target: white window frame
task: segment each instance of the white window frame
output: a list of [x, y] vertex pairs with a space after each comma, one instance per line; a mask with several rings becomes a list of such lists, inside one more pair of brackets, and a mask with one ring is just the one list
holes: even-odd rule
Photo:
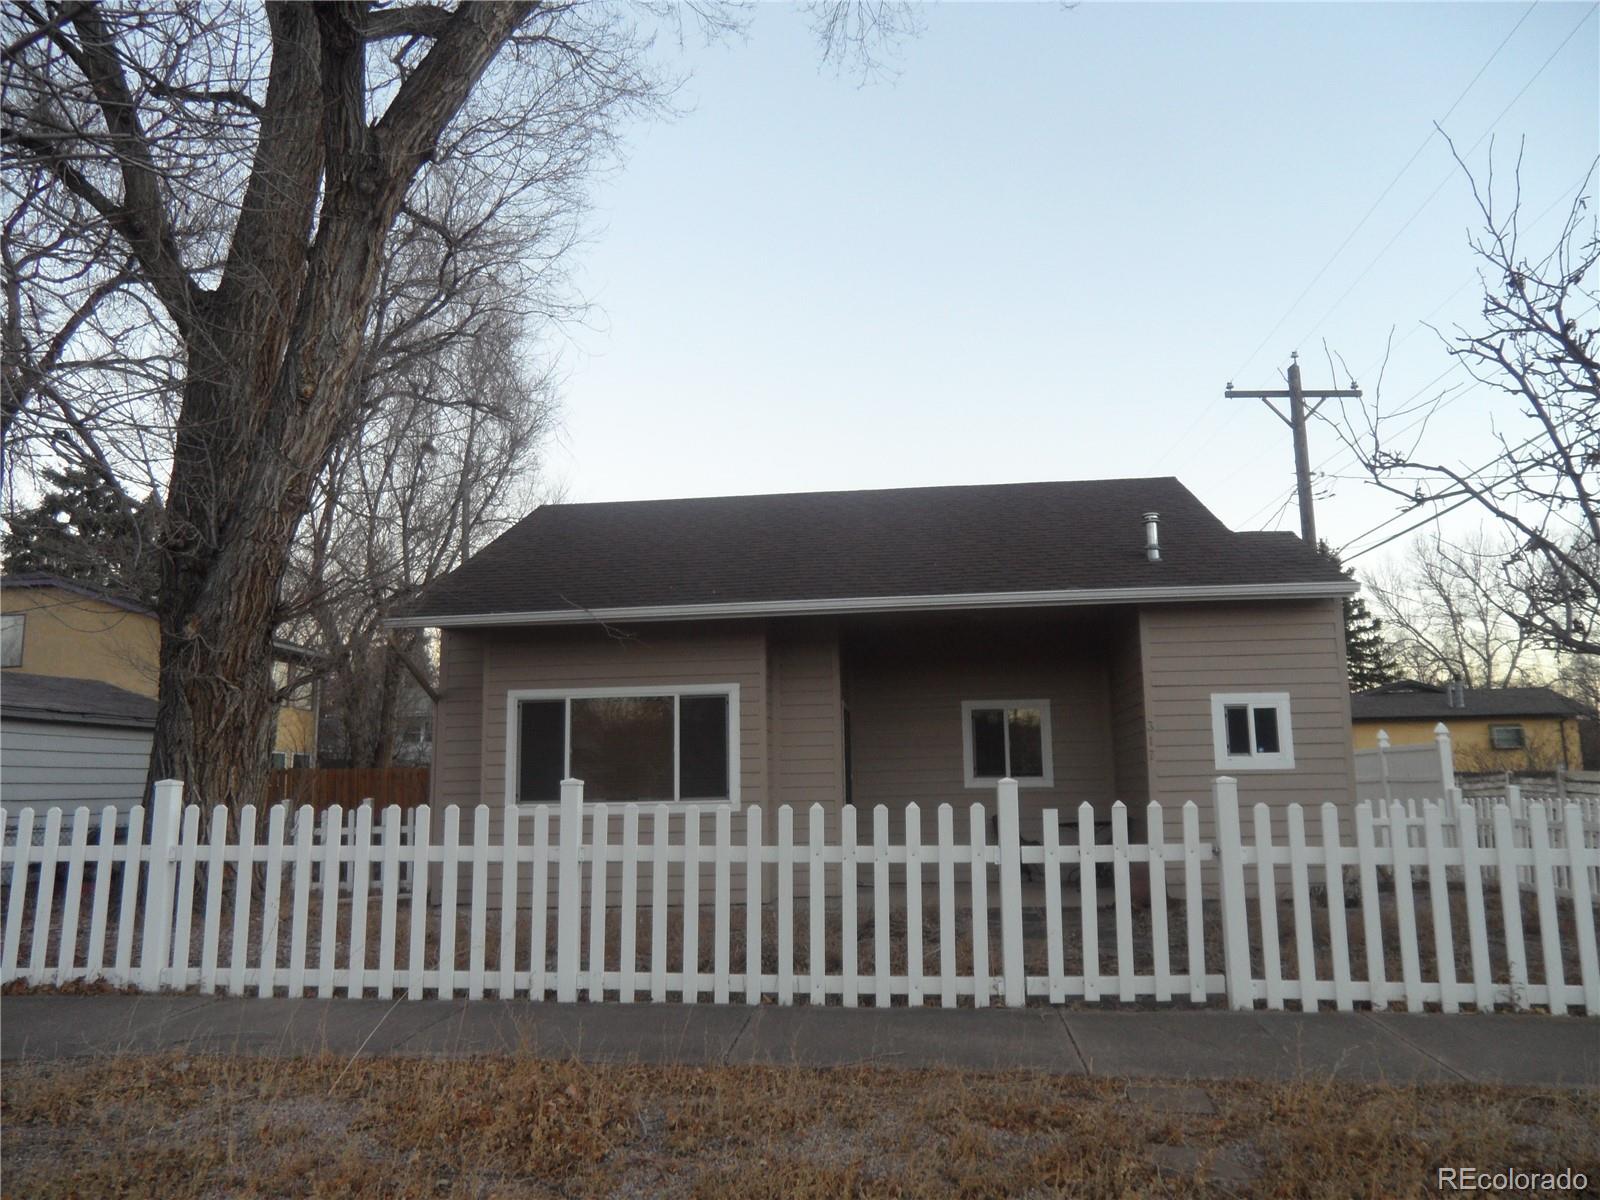
[[[1214, 693], [1210, 696], [1215, 765], [1218, 770], [1241, 771], [1290, 770], [1295, 767], [1290, 694], [1286, 692], [1253, 692], [1249, 693]], [[1250, 712], [1251, 745], [1255, 742], [1254, 713], [1255, 708], [1273, 708], [1277, 712], [1280, 749], [1277, 754], [1232, 754], [1228, 753], [1225, 708], [1244, 705]]]
[[[1527, 749], [1528, 743], [1527, 731], [1524, 725], [1520, 723], [1502, 722], [1488, 723], [1487, 730], [1490, 749], [1497, 752], [1509, 752]], [[1516, 730], [1517, 741], [1515, 745], [1503, 746], [1496, 743], [1496, 733], [1501, 730]]]
[[[1038, 709], [1041, 715], [1042, 775], [1016, 777], [1020, 788], [1053, 788], [1052, 723], [1050, 701], [1046, 699], [1001, 699], [963, 701], [961, 708], [964, 779], [966, 788], [992, 789], [1001, 777], [979, 777], [974, 774], [974, 751], [972, 735], [971, 715], [974, 710], [999, 708], [1007, 711], [1022, 708]], [[1008, 717], [1004, 723], [1006, 762], [1010, 766]]]
[[25, 650], [26, 624], [26, 613], [12, 613], [0, 614], [0, 621], [9, 626], [14, 625], [16, 630], [15, 637], [16, 658], [14, 662], [0, 660], [0, 667], [13, 668], [22, 666]]
[[740, 808], [740, 684], [728, 683], [659, 686], [646, 683], [628, 686], [596, 688], [510, 689], [506, 695], [505, 804], [520, 812], [559, 808], [559, 804], [551, 802], [518, 802], [516, 793], [519, 770], [519, 706], [522, 701], [565, 700], [563, 720], [563, 772], [570, 772], [571, 711], [570, 702], [574, 699], [668, 697], [674, 698], [673, 755], [674, 802], [680, 802], [677, 794], [681, 785], [679, 766], [679, 707], [675, 700], [684, 696], [724, 695], [728, 700], [728, 765], [729, 797], [725, 800], [697, 800], [691, 802], [702, 806]]

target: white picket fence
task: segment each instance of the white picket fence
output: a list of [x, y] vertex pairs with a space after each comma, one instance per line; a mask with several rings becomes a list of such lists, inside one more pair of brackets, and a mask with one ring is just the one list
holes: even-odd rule
[[[203, 813], [181, 803], [181, 784], [159, 783], [149, 815], [134, 809], [131, 841], [116, 842], [114, 811], [23, 810], [6, 818], [4, 924], [0, 980], [52, 986], [86, 978], [133, 986], [260, 994], [619, 1000], [939, 1005], [1116, 1000], [1220, 1001], [1235, 1007], [1541, 1007], [1600, 1015], [1600, 975], [1595, 940], [1600, 821], [1575, 802], [1555, 811], [1539, 800], [1482, 811], [1452, 795], [1444, 803], [1320, 808], [1318, 839], [1308, 841], [1302, 808], [1256, 805], [1247, 840], [1233, 779], [1213, 785], [1215, 843], [1200, 840], [1199, 807], [1185, 803], [1172, 828], [1160, 805], [1147, 806], [1145, 841], [1130, 840], [1126, 808], [1114, 806], [1109, 837], [1096, 835], [1096, 812], [1085, 803], [1065, 835], [1054, 811], [1042, 814], [1037, 841], [1023, 837], [1015, 782], [999, 784], [993, 845], [985, 804], [958, 815], [941, 804], [928, 842], [915, 804], [898, 820], [875, 808], [869, 837], [857, 833], [857, 813], [808, 808], [801, 841], [792, 807], [777, 808], [770, 841], [760, 807], [746, 808], [739, 842], [727, 806], [622, 805], [618, 840], [606, 805], [585, 805], [580, 782], [563, 783], [560, 807], [507, 823], [507, 844], [491, 843], [488, 807], [478, 806], [464, 841], [459, 809], [402, 811], [355, 809], [353, 837], [333, 836], [348, 816], [334, 808], [325, 817], [273, 805], [259, 844], [255, 811]], [[1038, 869], [1043, 892], [1024, 902], [1025, 877]], [[320, 884], [348, 878], [348, 901]]]

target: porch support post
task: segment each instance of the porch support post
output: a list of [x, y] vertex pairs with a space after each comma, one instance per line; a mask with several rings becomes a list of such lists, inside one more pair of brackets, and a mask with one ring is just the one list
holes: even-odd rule
[[1213, 781], [1214, 825], [1219, 860], [1225, 983], [1229, 1008], [1247, 1011], [1255, 1006], [1250, 976], [1249, 932], [1246, 905], [1243, 851], [1236, 779], [1220, 775]]
[[1003, 777], [997, 785], [997, 816], [1000, 884], [1003, 986], [1005, 1004], [1009, 1007], [1022, 1007], [1025, 1003], [1024, 947], [1021, 883], [1020, 831], [1017, 780]]
[[583, 782], [574, 778], [561, 781], [560, 793], [557, 929], [557, 1001], [567, 1003], [577, 1000], [581, 932], [581, 900], [582, 864], [581, 849], [583, 825]]

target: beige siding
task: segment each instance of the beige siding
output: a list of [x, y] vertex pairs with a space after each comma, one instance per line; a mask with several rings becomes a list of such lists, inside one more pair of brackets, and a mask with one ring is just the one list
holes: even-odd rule
[[1102, 634], [1080, 625], [1044, 624], [1021, 626], [998, 623], [975, 629], [952, 626], [919, 635], [887, 635], [846, 647], [853, 800], [860, 810], [882, 804], [897, 812], [913, 801], [922, 809], [924, 830], [934, 832], [938, 804], [955, 805], [964, 841], [968, 806], [981, 800], [992, 807], [993, 790], [964, 786], [962, 702], [976, 700], [1048, 698], [1051, 705], [1054, 786], [1021, 790], [1025, 825], [1037, 827], [1036, 813], [1050, 806], [1064, 811], [1086, 801], [1107, 809], [1115, 796], [1107, 702], [1107, 673], [1102, 661]]
[[430, 783], [432, 804], [436, 809], [452, 803], [465, 807], [477, 804], [482, 796], [483, 634], [470, 631], [442, 630], [440, 641], [440, 700], [436, 703]]
[[843, 802], [843, 736], [838, 635], [832, 625], [789, 626], [773, 630], [769, 637], [768, 682], [769, 704], [769, 754], [772, 803], [803, 807], [817, 802], [834, 809]]
[[1147, 715], [1139, 622], [1136, 615], [1131, 615], [1112, 631], [1108, 660], [1108, 713], [1111, 731], [1116, 796], [1131, 806], [1142, 805], [1149, 800], [1149, 770], [1146, 729]]
[[1276, 807], [1294, 801], [1316, 805], [1328, 800], [1351, 803], [1354, 797], [1348, 686], [1341, 604], [1336, 600], [1276, 604], [1155, 606], [1141, 612], [1146, 702], [1148, 706], [1152, 797], [1170, 805], [1193, 799], [1200, 805], [1203, 828], [1211, 829], [1210, 787], [1219, 771], [1215, 764], [1210, 698], [1215, 692], [1287, 692], [1290, 697], [1295, 766], [1292, 770], [1235, 771], [1243, 805], [1264, 801]]

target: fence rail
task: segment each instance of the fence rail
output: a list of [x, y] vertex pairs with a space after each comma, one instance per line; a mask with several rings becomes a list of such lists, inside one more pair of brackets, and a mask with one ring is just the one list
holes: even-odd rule
[[1147, 806], [1145, 841], [1130, 840], [1127, 808], [1116, 804], [1108, 832], [1087, 803], [1062, 822], [1052, 810], [1024, 831], [1013, 781], [1001, 781], [993, 805], [938, 806], [926, 841], [918, 806], [865, 813], [746, 809], [737, 839], [728, 806], [584, 804], [581, 782], [563, 783], [560, 805], [507, 822], [505, 844], [491, 841], [491, 810], [271, 807], [263, 814], [183, 806], [179, 783], [157, 784], [149, 819], [135, 809], [132, 841], [118, 841], [113, 809], [6, 813], [0, 981], [54, 986], [79, 979], [228, 993], [586, 999], [968, 1005], [1115, 1001], [1220, 1002], [1236, 1007], [1544, 1008], [1600, 1015], [1595, 899], [1600, 893], [1600, 812], [1516, 796], [1490, 809], [1462, 800], [1357, 807], [1239, 806], [1235, 781], [1219, 777], [1212, 790], [1215, 842], [1201, 840], [1199, 806]]

